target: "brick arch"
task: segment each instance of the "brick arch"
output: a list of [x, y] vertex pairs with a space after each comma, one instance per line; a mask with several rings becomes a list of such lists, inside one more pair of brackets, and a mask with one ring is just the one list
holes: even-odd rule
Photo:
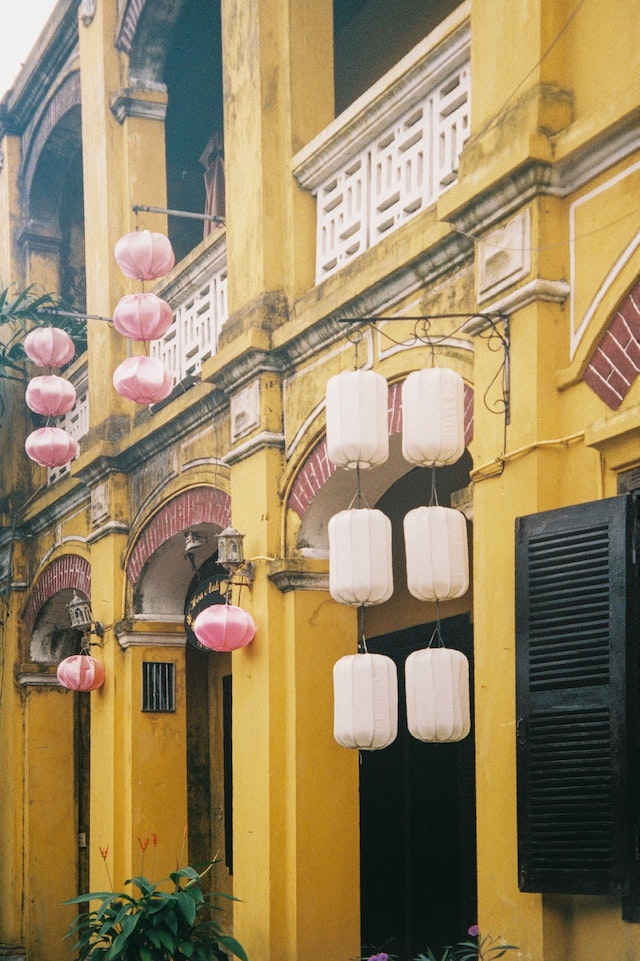
[[30, 193], [35, 171], [48, 141], [57, 128], [61, 128], [60, 140], [69, 146], [69, 150], [75, 150], [80, 144], [80, 114], [77, 110], [77, 117], [69, 130], [63, 130], [61, 122], [67, 117], [73, 108], [81, 108], [80, 71], [76, 70], [69, 74], [50, 99], [38, 124], [34, 131], [30, 130], [28, 135], [31, 139], [27, 141], [27, 134], [23, 143], [23, 155], [27, 158], [24, 173], [25, 193]]
[[37, 616], [45, 603], [62, 590], [70, 588], [77, 589], [89, 598], [91, 589], [91, 571], [89, 561], [79, 555], [66, 555], [53, 561], [42, 573], [35, 584], [27, 605], [24, 618], [25, 627], [32, 632]]
[[613, 316], [606, 330], [603, 334], [583, 375], [583, 380], [611, 409], [616, 410], [620, 407], [640, 369], [640, 280], [623, 301]]
[[207, 487], [197, 487], [186, 491], [175, 497], [155, 514], [140, 533], [131, 552], [126, 567], [127, 577], [132, 586], [136, 585], [145, 564], [160, 545], [176, 534], [199, 524], [206, 523], [214, 524], [223, 529], [229, 525], [231, 504], [229, 495], [219, 489]]
[[[288, 499], [288, 506], [302, 518], [314, 497], [337, 469], [328, 457], [325, 436], [316, 445], [304, 462], [296, 477]], [[389, 386], [388, 401], [389, 436], [402, 432], [402, 381]], [[470, 443], [473, 437], [473, 391], [465, 382], [464, 389], [464, 430], [466, 447]]]

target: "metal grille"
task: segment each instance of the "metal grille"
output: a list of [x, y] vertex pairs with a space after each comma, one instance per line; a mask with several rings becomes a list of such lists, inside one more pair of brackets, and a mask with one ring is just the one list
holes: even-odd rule
[[175, 664], [171, 662], [142, 662], [142, 711], [149, 712], [175, 712]]

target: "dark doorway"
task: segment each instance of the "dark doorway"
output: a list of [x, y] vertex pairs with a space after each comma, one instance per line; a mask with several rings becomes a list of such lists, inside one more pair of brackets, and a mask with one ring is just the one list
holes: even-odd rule
[[[398, 667], [399, 705], [398, 738], [389, 748], [374, 752], [361, 751], [360, 796], [361, 837], [361, 917], [363, 954], [384, 950], [404, 961], [411, 961], [429, 946], [438, 957], [442, 947], [465, 938], [469, 926], [476, 922], [475, 774], [473, 732], [461, 742], [446, 744], [427, 744], [414, 739], [407, 730], [404, 693], [404, 664], [408, 653], [427, 646], [436, 625], [423, 625], [368, 640], [368, 650], [392, 656]], [[441, 633], [445, 645], [462, 651], [469, 659], [472, 672], [473, 636], [468, 614], [442, 620]]]

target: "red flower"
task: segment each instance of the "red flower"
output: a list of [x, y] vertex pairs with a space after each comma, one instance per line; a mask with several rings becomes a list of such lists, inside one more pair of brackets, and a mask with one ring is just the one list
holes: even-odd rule
[[103, 860], [107, 861], [106, 860], [108, 854], [109, 848], [108, 846], [104, 847], [99, 846], [99, 850]]
[[139, 836], [137, 839], [141, 849], [143, 853], [145, 852], [148, 846], [149, 842], [149, 838], [147, 837], [144, 842], [142, 840]]

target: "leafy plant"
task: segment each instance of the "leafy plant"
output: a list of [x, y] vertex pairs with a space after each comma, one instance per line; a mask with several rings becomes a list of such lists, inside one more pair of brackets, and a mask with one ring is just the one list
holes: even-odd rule
[[428, 947], [426, 954], [422, 953], [416, 957], [413, 961], [496, 961], [508, 951], [513, 950], [518, 950], [516, 946], [505, 943], [490, 935], [486, 935], [481, 938], [478, 926], [474, 925], [467, 931], [472, 940], [458, 942], [456, 945], [446, 946], [439, 959]]
[[[65, 937], [77, 939], [71, 951], [78, 952], [79, 960], [100, 961], [209, 961], [213, 958], [224, 958], [219, 949], [223, 947], [242, 961], [249, 961], [240, 942], [225, 932], [213, 915], [221, 909], [216, 902], [219, 897], [235, 898], [229, 895], [204, 893], [202, 889], [202, 877], [216, 861], [211, 861], [201, 875], [194, 867], [185, 867], [171, 873], [169, 877], [154, 883], [142, 876], [130, 879], [125, 885], [133, 885], [139, 893], [98, 892], [82, 895], [65, 902], [71, 904], [99, 901], [99, 906], [77, 916]], [[169, 880], [173, 885], [173, 890], [162, 889]]]
[[47, 292], [40, 292], [34, 283], [12, 295], [15, 284], [0, 290], [0, 377], [24, 381], [26, 376], [21, 345], [24, 334], [34, 326], [44, 326], [53, 322], [68, 332], [80, 351], [86, 346], [86, 323], [84, 318], [78, 316], [62, 302]]

